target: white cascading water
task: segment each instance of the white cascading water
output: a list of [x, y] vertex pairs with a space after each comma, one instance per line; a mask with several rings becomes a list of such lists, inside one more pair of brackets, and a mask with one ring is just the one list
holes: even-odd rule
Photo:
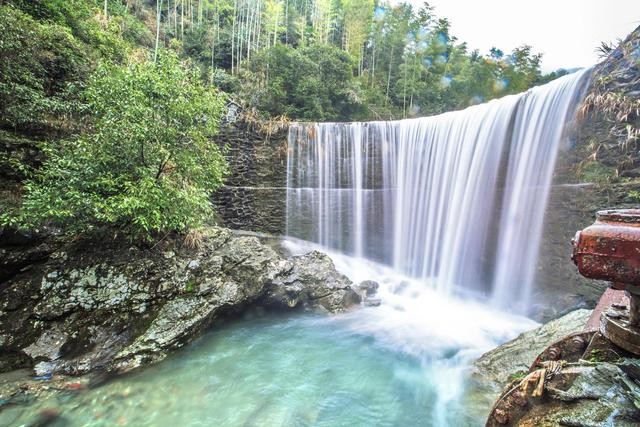
[[558, 149], [566, 123], [570, 120], [589, 73], [580, 71], [518, 95], [513, 95], [462, 110], [431, 117], [384, 122], [295, 124], [290, 127], [287, 172], [287, 235], [312, 242], [341, 253], [370, 259], [390, 266], [400, 274], [415, 278], [444, 294], [459, 290], [488, 297], [498, 307], [525, 310], [531, 293], [546, 204]]

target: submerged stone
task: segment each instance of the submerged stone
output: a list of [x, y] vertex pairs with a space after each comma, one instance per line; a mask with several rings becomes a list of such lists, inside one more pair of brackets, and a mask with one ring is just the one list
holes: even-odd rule
[[363, 304], [366, 306], [378, 306], [381, 304], [382, 300], [382, 299], [378, 297], [369, 296], [365, 298], [364, 297]]

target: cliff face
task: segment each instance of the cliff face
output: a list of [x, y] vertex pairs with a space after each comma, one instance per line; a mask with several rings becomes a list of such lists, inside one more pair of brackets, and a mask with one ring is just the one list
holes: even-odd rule
[[579, 109], [576, 123], [577, 131], [574, 150], [568, 150], [569, 154], [560, 165], [558, 179], [563, 181], [582, 182], [592, 182], [604, 187], [608, 184], [624, 184], [640, 177], [640, 158], [637, 153], [640, 148], [640, 27], [633, 32], [599, 64], [594, 67], [591, 81], [583, 102]]
[[607, 284], [582, 278], [570, 261], [571, 240], [575, 232], [591, 224], [595, 219], [595, 212], [602, 209], [636, 207], [640, 205], [640, 84], [640, 27], [631, 34], [599, 64], [594, 67], [590, 83], [586, 90], [584, 101], [578, 108], [577, 116], [567, 130], [570, 135], [567, 146], [561, 148], [556, 168], [545, 220], [545, 226], [538, 267], [538, 296], [540, 319], [554, 318], [568, 308], [580, 305], [593, 306]]

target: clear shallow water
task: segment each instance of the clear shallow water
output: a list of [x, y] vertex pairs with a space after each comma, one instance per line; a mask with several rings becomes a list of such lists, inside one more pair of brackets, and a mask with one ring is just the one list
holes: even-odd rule
[[[164, 362], [137, 373], [116, 379], [98, 388], [41, 402], [30, 408], [0, 412], [0, 424], [24, 411], [13, 425], [18, 425], [42, 408], [58, 407], [62, 412], [63, 421], [51, 425], [80, 426], [435, 426], [483, 425], [488, 402], [479, 403], [466, 379], [469, 363], [479, 354], [535, 324], [529, 320], [498, 312], [477, 302], [444, 296], [419, 283], [398, 276], [391, 270], [366, 260], [331, 254], [338, 268], [354, 280], [375, 279], [379, 281], [383, 304], [379, 307], [362, 309], [338, 316], [322, 316], [306, 313], [266, 314], [261, 309], [250, 312], [243, 319], [221, 325]], [[293, 252], [304, 252], [313, 248], [304, 242], [288, 242], [284, 245]]]

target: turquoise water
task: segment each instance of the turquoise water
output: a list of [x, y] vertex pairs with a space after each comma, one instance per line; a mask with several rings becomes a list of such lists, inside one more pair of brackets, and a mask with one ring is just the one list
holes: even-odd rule
[[480, 399], [467, 377], [469, 363], [482, 352], [534, 325], [531, 321], [498, 312], [479, 303], [442, 295], [367, 261], [333, 255], [337, 267], [356, 280], [373, 276], [381, 282], [382, 306], [362, 308], [340, 316], [326, 316], [302, 312], [275, 315], [256, 309], [241, 319], [220, 325], [160, 364], [111, 381], [97, 388], [60, 396], [30, 407], [15, 408], [0, 413], [0, 423], [15, 419], [11, 425], [21, 425], [44, 408], [57, 408], [62, 416], [52, 426], [297, 426], [449, 426], [483, 425], [490, 399]]
[[[301, 314], [285, 316], [265, 315], [231, 323], [217, 331], [209, 333], [167, 361], [139, 373], [115, 380], [101, 387], [71, 396], [64, 396], [26, 410], [25, 416], [41, 408], [59, 407], [63, 417], [56, 425], [81, 426], [106, 426], [121, 425], [144, 426], [394, 426], [481, 424], [479, 416], [466, 412], [463, 400], [445, 405], [447, 414], [439, 413], [439, 391], [433, 380], [445, 359], [431, 363], [393, 350], [377, 343], [375, 339], [351, 330], [348, 320]], [[452, 348], [450, 358], [455, 359], [455, 352]]]

